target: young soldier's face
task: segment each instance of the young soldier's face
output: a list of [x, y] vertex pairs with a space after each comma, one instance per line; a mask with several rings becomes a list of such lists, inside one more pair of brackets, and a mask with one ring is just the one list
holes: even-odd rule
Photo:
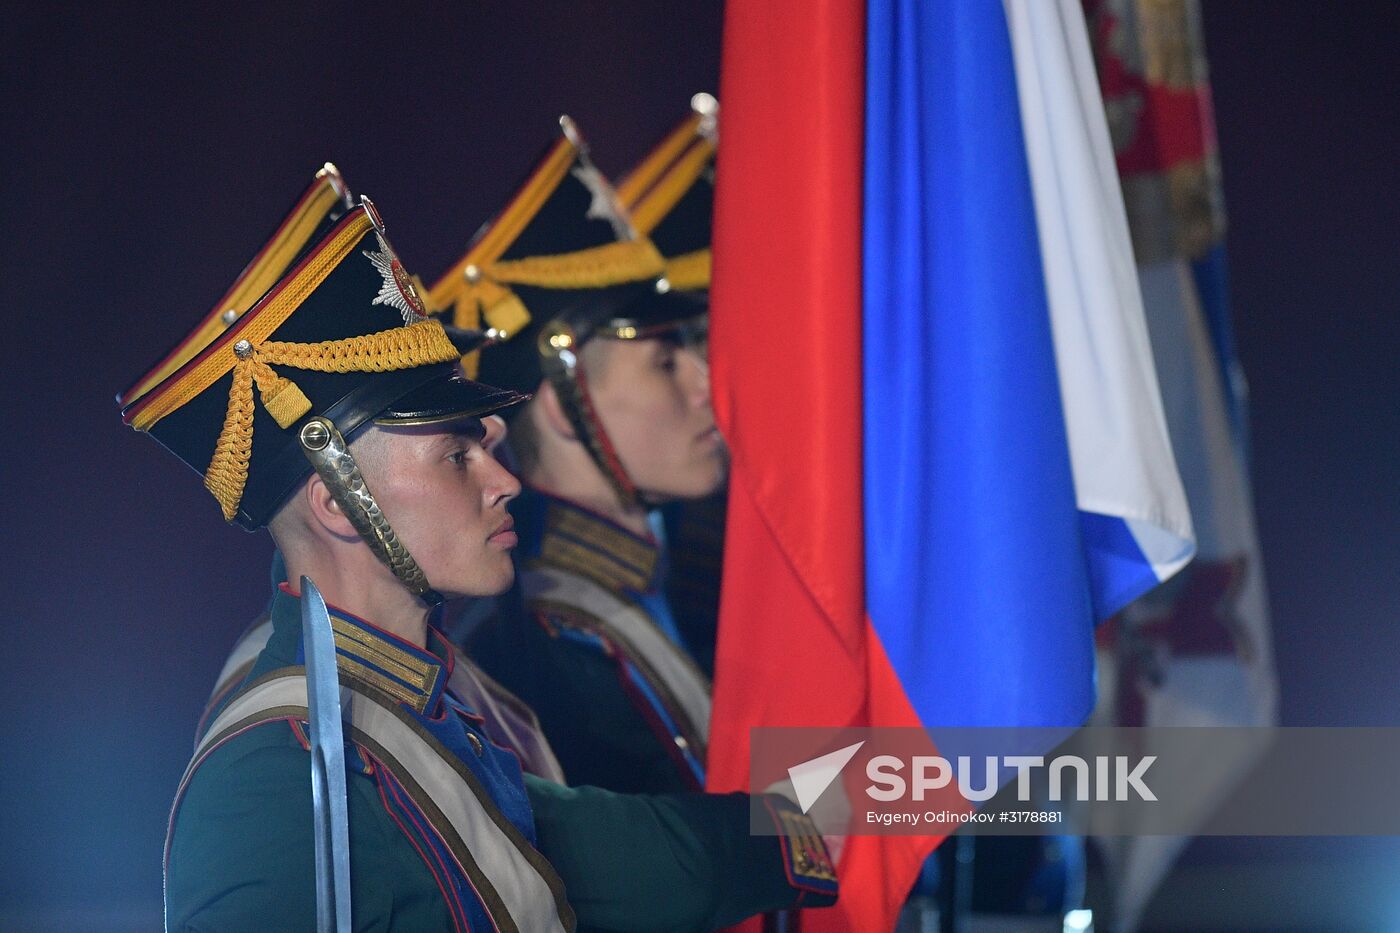
[[377, 447], [365, 480], [401, 542], [417, 561], [431, 585], [448, 598], [504, 592], [514, 579], [510, 552], [518, 541], [505, 505], [520, 492], [520, 484], [496, 459], [492, 451], [506, 433], [502, 419], [492, 416], [483, 420], [469, 419], [448, 424], [413, 427], [378, 427]]
[[698, 498], [715, 491], [724, 480], [727, 458], [723, 441], [715, 425], [707, 364], [698, 353], [665, 339], [629, 340], [599, 339], [588, 344], [590, 389], [596, 411], [631, 480], [653, 499]]

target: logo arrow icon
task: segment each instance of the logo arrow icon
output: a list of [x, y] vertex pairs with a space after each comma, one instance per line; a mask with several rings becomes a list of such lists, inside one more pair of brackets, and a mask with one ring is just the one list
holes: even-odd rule
[[790, 767], [788, 773], [802, 812], [806, 814], [864, 744], [862, 741]]

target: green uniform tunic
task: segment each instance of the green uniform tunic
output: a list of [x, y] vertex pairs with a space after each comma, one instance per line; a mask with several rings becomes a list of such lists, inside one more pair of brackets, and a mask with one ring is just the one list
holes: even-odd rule
[[[446, 705], [437, 714], [460, 717], [462, 729], [484, 745], [487, 786], [523, 839], [531, 839], [556, 870], [582, 930], [710, 930], [755, 913], [796, 904], [819, 906], [834, 902], [834, 885], [813, 862], [824, 858], [784, 837], [749, 835], [749, 797], [740, 794], [629, 797], [590, 787], [567, 788], [508, 770], [513, 756], [491, 744], [476, 722]], [[170, 837], [166, 885], [167, 921], [169, 930], [311, 930], [315, 923], [310, 757], [298, 722], [272, 722], [249, 729], [216, 749], [193, 774], [176, 813]], [[480, 911], [451, 909], [449, 888], [426, 849], [430, 840], [410, 826], [412, 814], [392, 804], [393, 790], [365, 751], [347, 742], [353, 916], [356, 930], [432, 931], [466, 927], [489, 929]], [[299, 662], [300, 626], [298, 599], [281, 591], [272, 604], [273, 632], [249, 679]], [[377, 677], [375, 662], [405, 644], [361, 621], [353, 645], [338, 637], [342, 678]], [[447, 679], [429, 670], [429, 694]], [[420, 705], [425, 697], [406, 695], [403, 702]], [[472, 848], [478, 861], [497, 856]], [[444, 648], [433, 633], [429, 647]]]
[[517, 551], [523, 584], [532, 573], [558, 573], [610, 593], [617, 607], [632, 612], [634, 620], [655, 630], [652, 642], [671, 654], [669, 667], [640, 654], [615, 619], [516, 590], [500, 603], [500, 613], [475, 632], [467, 651], [485, 671], [533, 708], [570, 784], [592, 784], [625, 793], [663, 793], [701, 789], [708, 715], [697, 717], [677, 697], [681, 694], [669, 673], [681, 673], [709, 699], [709, 679], [692, 658], [667, 595], [668, 568], [663, 544], [652, 536], [638, 536], [569, 501], [528, 488], [511, 505], [520, 541]]

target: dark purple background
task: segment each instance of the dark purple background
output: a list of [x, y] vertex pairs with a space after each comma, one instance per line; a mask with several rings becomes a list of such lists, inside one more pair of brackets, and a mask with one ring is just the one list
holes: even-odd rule
[[[4, 11], [3, 266], [7, 555], [0, 709], [5, 713], [0, 776], [0, 928], [116, 928], [125, 916], [140, 929], [158, 914], [163, 823], [197, 715], [228, 644], [266, 599], [267, 539], [226, 528], [201, 483], [154, 444], [122, 427], [111, 399], [213, 303], [322, 160], [337, 161], [354, 190], [373, 195], [408, 266], [431, 280], [510, 192], [566, 110], [580, 122], [604, 171], [621, 172], [682, 114], [692, 91], [717, 89], [719, 4], [628, 2], [447, 4], [255, 4]], [[1400, 724], [1400, 523], [1397, 505], [1400, 252], [1392, 223], [1400, 197], [1396, 4], [1206, 0], [1207, 25], [1224, 159], [1240, 350], [1253, 387], [1256, 494], [1271, 587], [1286, 723]], [[1365, 862], [1382, 847], [1297, 843], [1199, 846], [1190, 856], [1218, 881], [1270, 859], [1306, 865], [1316, 852]]]

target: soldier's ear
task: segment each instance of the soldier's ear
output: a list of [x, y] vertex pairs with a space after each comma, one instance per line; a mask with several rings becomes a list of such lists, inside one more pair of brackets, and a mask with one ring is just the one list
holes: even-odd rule
[[353, 540], [360, 536], [320, 476], [313, 473], [301, 494], [305, 498], [311, 523], [333, 536], [345, 540]]
[[539, 413], [538, 426], [553, 435], [570, 440], [577, 440], [577, 433], [571, 420], [564, 411], [562, 403], [552, 384], [545, 379], [535, 396], [533, 408]]

